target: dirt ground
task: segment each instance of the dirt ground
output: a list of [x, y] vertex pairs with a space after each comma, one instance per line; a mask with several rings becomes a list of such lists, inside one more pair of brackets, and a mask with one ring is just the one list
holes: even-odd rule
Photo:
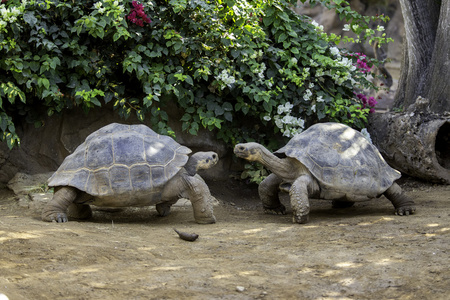
[[[38, 204], [20, 205], [13, 193], [5, 188], [0, 194], [0, 293], [11, 299], [294, 299], [448, 299], [450, 290], [450, 186], [428, 184], [407, 178], [400, 181], [401, 186], [417, 201], [417, 214], [407, 217], [393, 216], [393, 207], [384, 197], [345, 209], [332, 209], [329, 201], [312, 201], [312, 210], [309, 223], [305, 225], [292, 224], [290, 212], [284, 216], [264, 215], [255, 188], [234, 181], [209, 183], [212, 193], [220, 202], [215, 208], [217, 224], [201, 225], [194, 223], [191, 207], [176, 207], [167, 218], [158, 217], [154, 208], [129, 209], [116, 213], [95, 211], [93, 219], [82, 222], [74, 221], [62, 224], [41, 222]], [[178, 238], [172, 228], [200, 235], [194, 243]]]

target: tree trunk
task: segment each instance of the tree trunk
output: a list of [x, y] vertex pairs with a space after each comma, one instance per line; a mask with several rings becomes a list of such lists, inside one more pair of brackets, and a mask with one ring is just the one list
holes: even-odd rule
[[430, 104], [427, 100], [419, 97], [415, 105], [410, 106], [408, 111], [400, 113], [381, 113], [371, 114], [370, 119], [369, 131], [373, 142], [379, 149], [382, 155], [391, 166], [408, 175], [434, 182], [450, 184], [450, 113], [444, 115], [431, 113], [426, 108]]
[[450, 184], [450, 84], [449, 80], [450, 72], [450, 0], [399, 0], [404, 18], [405, 30], [404, 46], [401, 73], [393, 107], [401, 109], [402, 113], [391, 112], [383, 114], [375, 114], [370, 117], [370, 124], [368, 129], [372, 136], [373, 141], [387, 161], [395, 168], [409, 175], [431, 181]]
[[450, 0], [399, 0], [404, 18], [405, 30], [404, 49], [402, 63], [402, 72], [399, 81], [399, 86], [395, 98], [394, 107], [401, 108], [406, 108], [415, 102], [419, 96], [430, 100], [430, 109], [432, 112], [439, 113], [450, 110], [450, 87], [447, 76], [450, 72]]

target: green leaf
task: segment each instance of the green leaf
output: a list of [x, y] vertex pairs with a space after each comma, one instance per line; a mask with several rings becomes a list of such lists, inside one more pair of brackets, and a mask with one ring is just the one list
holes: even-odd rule
[[187, 75], [186, 74], [185, 82], [186, 82], [191, 85], [193, 86], [194, 84], [194, 82], [191, 76]]
[[276, 41], [279, 43], [281, 43], [285, 41], [287, 37], [287, 36], [284, 32], [282, 33], [278, 36], [278, 40]]
[[228, 102], [224, 102], [222, 107], [223, 109], [224, 110], [228, 112], [232, 111], [233, 109], [233, 108], [232, 104]]
[[23, 16], [24, 21], [30, 25], [32, 27], [36, 24], [38, 20], [37, 19], [34, 15], [34, 12], [30, 11], [28, 11], [24, 13]]
[[233, 120], [233, 114], [230, 112], [225, 112], [224, 115], [224, 117], [227, 121], [232, 122]]
[[187, 113], [185, 114], [184, 114], [180, 120], [180, 121], [184, 121], [185, 122], [190, 121], [192, 117], [191, 116], [191, 115]]

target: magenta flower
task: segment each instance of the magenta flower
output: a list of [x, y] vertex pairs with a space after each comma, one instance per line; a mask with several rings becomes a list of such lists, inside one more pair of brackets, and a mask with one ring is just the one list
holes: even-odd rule
[[376, 111], [375, 110], [374, 108], [378, 102], [376, 101], [374, 97], [371, 97], [367, 98], [367, 96], [363, 94], [356, 94], [356, 97], [360, 100], [363, 105], [362, 109], [366, 108], [366, 106], [370, 108], [370, 111], [368, 112], [372, 113]]
[[355, 53], [355, 55], [357, 58], [357, 66], [363, 73], [367, 73], [371, 71], [371, 67], [368, 66], [366, 58], [366, 55], [365, 55], [361, 53]]
[[138, 3], [138, 1], [132, 1], [132, 5], [133, 7], [127, 17], [128, 20], [137, 25], [141, 27], [143, 27], [146, 23], [150, 23], [151, 19], [145, 14], [143, 4]]

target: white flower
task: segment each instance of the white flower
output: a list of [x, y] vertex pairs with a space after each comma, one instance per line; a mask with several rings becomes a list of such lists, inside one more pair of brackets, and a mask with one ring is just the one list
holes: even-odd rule
[[340, 56], [340, 52], [338, 48], [336, 47], [331, 47], [330, 50], [332, 55], [339, 56]]
[[105, 12], [105, 8], [103, 7], [102, 7], [98, 9], [99, 13], [103, 14]]
[[95, 8], [98, 9], [102, 7], [102, 2], [96, 2], [94, 5]]
[[293, 106], [294, 105], [289, 102], [287, 102], [283, 105], [279, 105], [277, 111], [279, 115], [283, 114], [284, 113], [288, 113], [292, 110]]
[[296, 63], [297, 65], [298, 60], [294, 57], [292, 58], [291, 59], [291, 63], [295, 65]]
[[275, 123], [277, 127], [281, 129], [282, 127], [283, 129], [283, 124], [281, 120], [277, 115], [275, 118], [274, 116]]
[[350, 24], [345, 24], [343, 30], [344, 31], [350, 31]]
[[314, 88], [315, 84], [314, 86], [314, 83], [310, 82], [312, 83], [309, 83], [309, 87], [310, 89]]
[[324, 102], [323, 95], [322, 97], [321, 95], [317, 97], [316, 101], [319, 102]]
[[377, 31], [381, 32], [385, 30], [384, 26], [378, 25], [377, 27]]
[[314, 103], [311, 107], [311, 111], [316, 112], [316, 106]]
[[231, 75], [230, 76], [226, 70], [223, 70], [220, 74], [216, 76], [216, 80], [221, 81], [226, 85], [224, 85], [220, 88], [223, 89], [227, 86], [231, 87], [232, 84], [236, 82], [235, 77]]
[[304, 100], [309, 101], [312, 95], [312, 94], [311, 90], [307, 89], [305, 92], [305, 94], [303, 96]]
[[287, 129], [283, 132], [283, 136], [287, 137], [291, 137], [292, 135], [290, 130], [288, 129]]
[[310, 60], [310, 64], [312, 67], [316, 67], [320, 65], [319, 64], [313, 60], [311, 58]]
[[372, 142], [371, 137], [369, 132], [368, 132], [366, 128], [363, 128], [361, 131], [361, 132], [365, 139], [366, 138], [371, 144]]
[[299, 118], [297, 120], [297, 126], [303, 128], [304, 128], [304, 125], [305, 121], [303, 119]]
[[322, 77], [324, 74], [323, 69], [319, 68], [320, 69], [317, 69], [316, 73], [316, 77]]
[[287, 115], [282, 118], [282, 122], [283, 124], [292, 125], [296, 122], [296, 118], [292, 116], [288, 115]]
[[354, 31], [356, 31], [359, 27], [359, 25], [355, 24], [356, 25], [352, 25], [353, 32]]
[[20, 10], [16, 7], [13, 7], [11, 10], [11, 14], [15, 16], [18, 16], [20, 14]]
[[267, 115], [263, 117], [263, 120], [268, 121], [272, 120], [270, 119], [272, 118], [268, 115]]
[[323, 31], [323, 25], [319, 25], [314, 19], [311, 23], [316, 29], [316, 30], [321, 31]]

